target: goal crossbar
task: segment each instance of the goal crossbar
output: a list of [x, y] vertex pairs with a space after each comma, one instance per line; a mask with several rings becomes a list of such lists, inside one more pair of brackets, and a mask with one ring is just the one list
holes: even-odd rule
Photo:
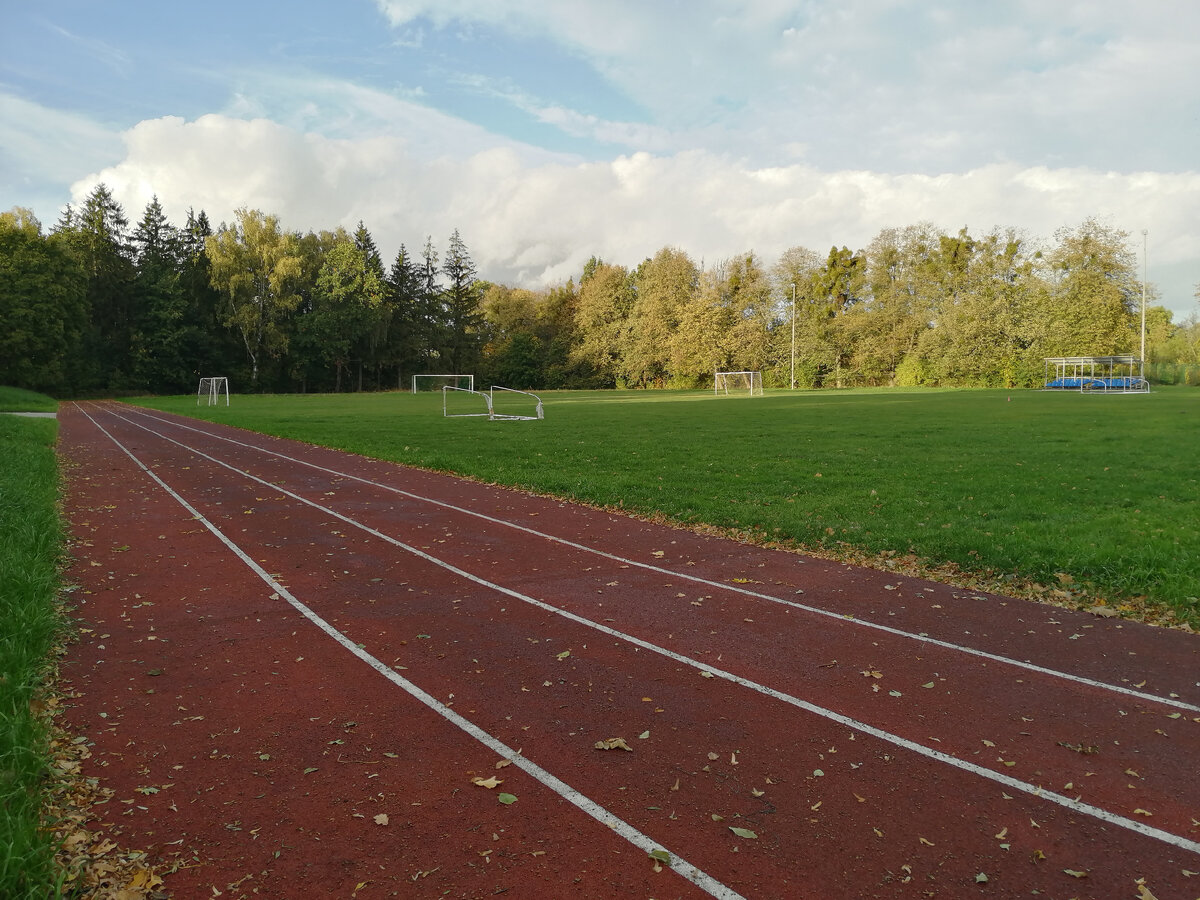
[[435, 391], [445, 386], [474, 391], [475, 383], [473, 374], [420, 374], [412, 376], [412, 384], [411, 389], [414, 394], [423, 391]]

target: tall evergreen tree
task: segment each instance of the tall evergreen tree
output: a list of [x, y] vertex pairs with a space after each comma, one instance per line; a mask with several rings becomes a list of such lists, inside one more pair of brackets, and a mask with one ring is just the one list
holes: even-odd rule
[[443, 293], [443, 305], [446, 315], [444, 354], [449, 368], [456, 373], [472, 372], [478, 362], [483, 339], [483, 316], [480, 306], [481, 293], [475, 266], [456, 228], [451, 236], [441, 271], [447, 278]]
[[133, 287], [133, 308], [131, 317], [130, 372], [132, 382], [139, 388], [160, 392], [180, 392], [190, 386], [192, 369], [185, 325], [187, 302], [181, 275], [184, 242], [178, 229], [169, 223], [156, 195], [148, 205], [132, 236], [132, 243], [136, 251], [136, 268]]
[[89, 326], [85, 333], [84, 352], [75, 381], [88, 390], [132, 387], [130, 354], [132, 330], [131, 288], [134, 275], [133, 255], [128, 237], [128, 221], [122, 208], [105, 184], [99, 184], [91, 192], [80, 209], [63, 218], [64, 229], [58, 233], [77, 260], [85, 275]]

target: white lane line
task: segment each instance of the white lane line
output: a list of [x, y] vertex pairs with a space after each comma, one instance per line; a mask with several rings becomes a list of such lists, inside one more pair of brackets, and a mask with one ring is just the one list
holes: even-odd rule
[[1116, 814], [933, 749], [845, 715], [694, 659], [477, 576], [326, 506], [306, 498], [135, 422], [129, 423], [213, 463], [331, 516], [468, 581], [680, 663], [861, 732], [919, 755], [1099, 820], [1200, 855], [1200, 843]]
[[1033, 672], [1146, 701], [1200, 713], [1200, 706], [1175, 698], [1164, 697], [1007, 657], [923, 635], [763, 593], [620, 556], [522, 525], [355, 475], [332, 469], [275, 451], [147, 413], [139, 409], [132, 409], [136, 413], [156, 421], [312, 468], [337, 477], [352, 480], [419, 501], [509, 528], [623, 564], [685, 580], [711, 588], [735, 593], [893, 635]]
[[[442, 703], [357, 645], [292, 594], [192, 505], [172, 488], [81, 407], [74, 405], [145, 473], [225, 545], [266, 584], [327, 635], [377, 672], [503, 758], [507, 759], [586, 814], [648, 854], [666, 849], [634, 827]], [[742, 896], [669, 849], [671, 869], [712, 896], [724, 900], [746, 900]]]

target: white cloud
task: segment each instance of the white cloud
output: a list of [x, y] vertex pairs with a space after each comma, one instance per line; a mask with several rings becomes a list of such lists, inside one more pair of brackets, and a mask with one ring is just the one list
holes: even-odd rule
[[[1200, 30], [1200, 4], [1145, 0], [1134, 10], [1120, 0], [1074, 3], [963, 4], [952, 0], [817, 0], [805, 3], [753, 0], [696, 0], [684, 6], [628, 0], [376, 0], [396, 28], [427, 22], [434, 27], [477, 26], [550, 41], [585, 61], [672, 134], [675, 150], [698, 146], [767, 161], [785, 161], [789, 145], [807, 144], [809, 159], [826, 168], [844, 163], [886, 171], [963, 171], [992, 163], [1083, 165], [1129, 171], [1147, 168], [1192, 170], [1200, 129], [1194, 113], [1200, 102], [1195, 36]], [[569, 129], [577, 120], [564, 115], [563, 126]]]
[[1200, 223], [1191, 212], [1200, 206], [1200, 174], [1127, 174], [1085, 169], [990, 165], [951, 175], [898, 175], [862, 170], [823, 171], [808, 165], [757, 167], [702, 150], [656, 155], [640, 152], [607, 161], [583, 163], [531, 153], [517, 145], [478, 140], [458, 153], [415, 151], [414, 141], [385, 135], [350, 141], [306, 133], [268, 121], [209, 115], [192, 122], [170, 117], [143, 122], [125, 134], [126, 158], [72, 186], [77, 202], [99, 181], [107, 183], [135, 222], [152, 193], [157, 193], [172, 220], [181, 221], [187, 206], [205, 210], [214, 223], [229, 219], [235, 207], [246, 206], [278, 214], [289, 229], [318, 230], [365, 221], [385, 255], [393, 255], [401, 242], [416, 250], [429, 234], [440, 249], [453, 229], [459, 229], [484, 278], [512, 284], [543, 285], [577, 277], [589, 255], [632, 266], [669, 244], [709, 263], [752, 248], [770, 264], [789, 246], [805, 245], [823, 254], [832, 244], [864, 247], [881, 228], [927, 221], [953, 232], [966, 225], [974, 234], [1011, 226], [1048, 240], [1056, 229], [1096, 216], [1139, 237], [1142, 227], [1150, 229], [1152, 265], [1173, 265], [1180, 283], [1162, 285], [1165, 304], [1181, 313], [1192, 310], [1191, 283], [1197, 280]]
[[84, 167], [95, 167], [118, 157], [123, 147], [119, 136], [87, 116], [51, 109], [0, 89], [0, 152], [5, 158], [3, 181], [22, 179], [66, 182]]

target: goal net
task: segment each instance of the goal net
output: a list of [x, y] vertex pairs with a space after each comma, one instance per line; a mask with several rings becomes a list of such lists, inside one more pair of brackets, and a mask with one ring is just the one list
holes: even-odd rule
[[228, 382], [226, 377], [201, 377], [197, 394], [197, 406], [201, 405], [206, 398], [208, 406], [219, 405], [222, 392], [225, 399], [225, 405], [229, 406], [229, 397]]
[[715, 372], [714, 393], [718, 395], [745, 394], [752, 396], [763, 394], [761, 375], [760, 371], [747, 371], [725, 372]]
[[424, 374], [412, 376], [412, 393], [440, 391], [444, 387], [450, 387], [461, 390], [474, 391], [474, 375], [441, 374], [443, 375]]

